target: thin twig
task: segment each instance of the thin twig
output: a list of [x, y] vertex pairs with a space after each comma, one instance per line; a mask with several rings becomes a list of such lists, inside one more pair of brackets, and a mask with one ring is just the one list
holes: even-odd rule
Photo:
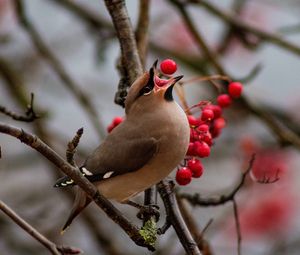
[[[23, 83], [21, 78], [16, 71], [12, 68], [8, 62], [1, 58], [0, 59], [0, 71], [5, 79], [6, 82], [3, 84], [7, 85], [7, 89], [10, 91], [12, 99], [21, 107], [26, 107], [27, 101], [26, 95], [28, 94], [26, 88], [26, 84]], [[84, 222], [88, 227], [92, 235], [95, 239], [99, 245], [99, 249], [105, 250], [108, 254], [115, 255], [125, 254], [124, 251], [120, 251], [115, 243], [111, 241], [110, 237], [106, 235], [102, 228], [97, 225], [101, 224], [99, 223], [95, 225], [95, 218], [93, 213], [86, 209], [83, 213], [82, 218]], [[46, 125], [45, 118], [42, 118], [38, 121], [33, 122], [34, 132], [47, 144], [51, 147], [55, 146], [53, 137], [57, 139], [58, 135], [56, 134], [53, 135], [49, 130]], [[52, 165], [50, 161], [47, 162], [51, 168], [56, 179], [60, 177], [57, 172], [57, 168]], [[72, 192], [64, 192], [63, 195], [70, 200], [74, 200]]]
[[250, 25], [246, 23], [240, 19], [235, 16], [237, 15], [230, 15], [226, 13], [216, 6], [212, 4], [211, 3], [210, 1], [202, 0], [187, 0], [186, 3], [196, 3], [200, 5], [210, 12], [211, 13], [230, 25], [231, 26], [235, 28], [233, 29], [244, 31], [242, 32], [247, 32], [259, 37], [263, 40], [289, 51], [297, 55], [300, 55], [300, 47], [292, 43], [285, 40], [279, 35], [270, 32], [264, 31], [256, 27]]
[[197, 193], [196, 193], [192, 195], [187, 193], [183, 193], [179, 194], [179, 196], [188, 200], [192, 205], [196, 205], [205, 207], [212, 206], [218, 206], [226, 203], [233, 200], [238, 191], [240, 190], [244, 183], [247, 175], [249, 174], [253, 166], [255, 160], [255, 156], [254, 154], [249, 162], [249, 164], [247, 170], [243, 173], [239, 182], [236, 186], [230, 193], [226, 195], [222, 195], [218, 198], [203, 198]]
[[76, 166], [76, 164], [74, 160], [74, 154], [76, 153], [76, 149], [79, 143], [81, 137], [83, 133], [83, 128], [80, 128], [76, 133], [76, 135], [74, 137], [68, 144], [66, 152], [66, 156], [67, 162], [71, 164], [72, 166]]
[[175, 184], [170, 181], [163, 180], [157, 184], [157, 187], [165, 206], [167, 217], [169, 221], [173, 227], [181, 243], [185, 250], [188, 255], [198, 255], [202, 254], [199, 249], [192, 236], [184, 221], [180, 212], [174, 192], [173, 188]]
[[187, 80], [184, 80], [179, 84], [184, 85], [185, 85], [189, 83], [201, 82], [205, 81], [218, 80], [223, 80], [229, 82], [232, 80], [228, 77], [223, 75], [218, 75], [218, 74], [216, 75], [206, 76], [204, 77], [200, 76], [202, 77], [197, 77], [191, 78]]
[[46, 44], [36, 29], [34, 25], [28, 18], [25, 12], [23, 4], [24, 2], [20, 0], [16, 0], [16, 11], [18, 15], [19, 19], [21, 25], [29, 35], [32, 42], [40, 54], [44, 59], [52, 68], [56, 72], [58, 76], [68, 89], [73, 95], [86, 112], [90, 119], [96, 131], [100, 138], [104, 137], [106, 134], [106, 129], [101, 125], [101, 121], [96, 110], [89, 97], [80, 87], [67, 72], [62, 64]]
[[98, 13], [94, 12], [93, 10], [88, 8], [82, 4], [78, 3], [77, 1], [63, 0], [49, 0], [50, 2], [54, 2], [69, 11], [74, 14], [83, 21], [87, 23], [92, 28], [97, 30], [102, 29], [107, 29], [111, 30], [112, 28], [111, 24], [104, 19], [99, 16]]
[[204, 231], [200, 231], [198, 227], [194, 217], [190, 211], [187, 206], [186, 201], [177, 195], [178, 196], [176, 196], [179, 208], [182, 215], [186, 224], [198, 246], [203, 255], [213, 255], [212, 251], [208, 242], [204, 237], [203, 232], [204, 234], [205, 229], [202, 230]]
[[21, 129], [16, 128], [5, 124], [0, 123], [0, 132], [17, 138], [22, 142], [31, 147], [37, 151], [55, 165], [73, 180], [75, 181], [77, 185], [85, 191], [89, 197], [93, 199], [98, 206], [106, 213], [106, 215], [122, 228], [127, 234], [137, 245], [148, 248], [148, 249], [153, 251], [154, 249], [152, 246], [147, 244], [143, 238], [139, 233], [139, 229], [124, 217], [121, 213], [112, 203], [99, 193], [96, 187], [85, 178], [82, 175], [79, 170], [71, 165], [61, 157], [52, 149], [37, 137]]
[[[266, 110], [251, 103], [243, 96], [239, 100], [244, 108], [261, 119], [270, 129], [277, 138], [279, 143], [282, 145], [293, 145], [300, 150], [300, 137], [291, 130], [285, 126], [278, 123]], [[187, 24], [191, 32], [195, 38], [199, 38], [202, 40], [196, 40], [197, 44], [202, 50], [206, 52], [206, 56], [216, 71], [223, 75], [227, 75], [225, 71], [215, 54], [211, 51], [209, 47], [197, 29], [187, 13], [186, 9], [187, 5], [184, 3], [177, 0], [168, 0], [176, 6], [182, 17]], [[200, 1], [197, 0], [189, 2], [197, 2], [210, 6], [210, 4], [205, 1]], [[299, 53], [300, 55], [300, 46], [299, 48]], [[204, 73], [207, 75], [208, 72]]]
[[144, 68], [147, 54], [148, 44], [148, 37], [149, 17], [149, 13], [151, 0], [140, 0], [139, 7], [139, 14], [136, 31], [135, 34], [137, 45], [137, 47], [142, 65]]
[[34, 99], [34, 95], [35, 94], [31, 93], [31, 100], [27, 107], [25, 114], [26, 115], [21, 115], [12, 111], [8, 110], [6, 107], [2, 106], [0, 106], [0, 112], [1, 112], [6, 115], [11, 117], [13, 119], [19, 121], [27, 122], [31, 122], [40, 117], [35, 113], [33, 105]]
[[119, 42], [121, 50], [122, 59], [123, 65], [126, 69], [128, 74], [131, 85], [136, 79], [136, 78], [142, 74], [142, 67], [139, 55], [138, 55], [136, 42], [134, 34], [131, 23], [126, 6], [124, 0], [105, 0], [105, 3], [108, 10], [112, 19], [117, 35]]
[[235, 221], [237, 237], [237, 254], [240, 255], [241, 255], [241, 244], [242, 238], [240, 224], [238, 210], [237, 204], [235, 199], [234, 198], [232, 199], [233, 205], [234, 217]]
[[34, 238], [45, 247], [53, 254], [55, 255], [66, 254], [78, 254], [82, 252], [81, 250], [67, 246], [58, 246], [43, 235], [39, 232], [32, 226], [17, 214], [7, 205], [2, 201], [0, 199], [0, 209], [17, 224], [30, 235]]
[[217, 55], [211, 51], [200, 32], [196, 29], [196, 27], [194, 23], [187, 11], [185, 7], [180, 1], [176, 0], [169, 0], [178, 10], [182, 16], [183, 20], [193, 36], [194, 41], [195, 40], [196, 44], [200, 49], [203, 53], [207, 59], [212, 65], [215, 69], [216, 72], [222, 74], [226, 74], [225, 70], [219, 62], [217, 58]]

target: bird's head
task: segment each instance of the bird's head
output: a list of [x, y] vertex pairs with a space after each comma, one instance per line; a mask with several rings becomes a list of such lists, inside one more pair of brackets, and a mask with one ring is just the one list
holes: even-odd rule
[[164, 80], [164, 82], [159, 82], [160, 80], [157, 75], [156, 66], [158, 61], [155, 61], [153, 65], [148, 72], [146, 72], [142, 75], [133, 83], [128, 92], [125, 102], [125, 110], [127, 115], [131, 109], [137, 107], [143, 107], [147, 106], [153, 107], [153, 106], [163, 102], [173, 102], [173, 96], [172, 94], [175, 83], [179, 81], [183, 76], [172, 77], [168, 80]]

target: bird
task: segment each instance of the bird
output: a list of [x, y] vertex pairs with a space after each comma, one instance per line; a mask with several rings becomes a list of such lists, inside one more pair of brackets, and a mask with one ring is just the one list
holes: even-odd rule
[[[84, 163], [80, 168], [81, 173], [96, 186], [100, 193], [107, 198], [122, 203], [127, 203], [132, 197], [149, 188], [168, 176], [185, 157], [189, 144], [190, 130], [187, 117], [184, 111], [176, 102], [173, 97], [173, 86], [184, 76], [179, 76], [170, 78], [162, 85], [157, 83], [158, 78], [156, 66], [158, 61], [155, 61], [151, 68], [135, 80], [129, 89], [125, 101], [125, 119], [109, 133], [103, 141], [87, 158]], [[65, 224], [62, 229], [62, 233], [69, 227], [75, 217], [92, 201], [81, 188], [77, 188], [74, 203], [69, 216]], [[54, 187], [66, 187], [76, 185], [74, 181], [67, 176], [61, 178], [55, 183]]]

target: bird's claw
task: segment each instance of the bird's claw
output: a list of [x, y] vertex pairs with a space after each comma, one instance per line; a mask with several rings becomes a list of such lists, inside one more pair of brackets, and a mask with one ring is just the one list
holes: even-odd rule
[[142, 220], [149, 218], [153, 216], [155, 217], [156, 222], [158, 221], [160, 217], [159, 206], [154, 204], [149, 204], [151, 205], [145, 205], [141, 207], [139, 213], [138, 211], [137, 217]]

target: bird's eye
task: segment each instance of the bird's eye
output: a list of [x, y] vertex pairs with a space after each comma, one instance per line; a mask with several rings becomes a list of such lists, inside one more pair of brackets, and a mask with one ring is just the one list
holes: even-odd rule
[[152, 90], [152, 89], [148, 87], [144, 87], [143, 90], [143, 95], [145, 96], [151, 94]]

